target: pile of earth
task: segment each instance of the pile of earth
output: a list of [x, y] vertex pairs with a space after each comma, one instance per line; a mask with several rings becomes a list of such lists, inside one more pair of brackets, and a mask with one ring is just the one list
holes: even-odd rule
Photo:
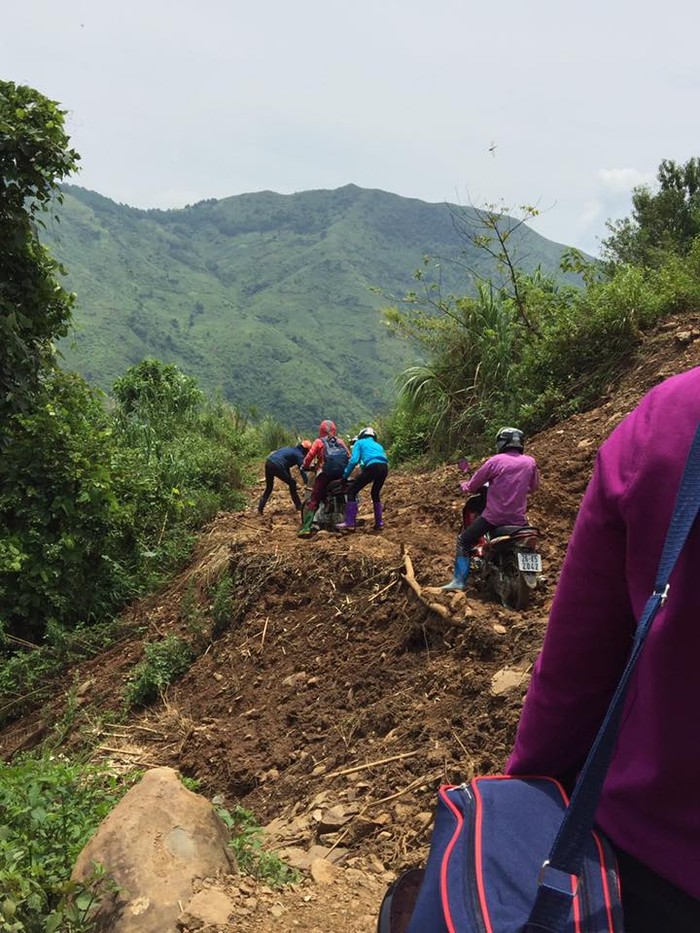
[[[309, 540], [297, 539], [298, 521], [284, 488], [274, 493], [262, 518], [254, 512], [221, 514], [200, 537], [190, 565], [168, 589], [133, 606], [125, 616], [122, 640], [57, 683], [54, 699], [0, 733], [0, 753], [6, 757], [37, 744], [54, 722], [63, 722], [66, 752], [90, 745], [93, 758], [107, 759], [115, 769], [169, 765], [200, 781], [201, 792], [250, 809], [267, 828], [269, 842], [286, 860], [307, 870], [303, 884], [277, 892], [252, 879], [219, 881], [237, 905], [232, 920], [220, 930], [372, 930], [385, 884], [400, 870], [425, 861], [437, 784], [462, 782], [476, 772], [500, 771], [511, 746], [530, 670], [538, 652], [569, 534], [600, 443], [648, 389], [666, 377], [700, 364], [700, 314], [665, 322], [643, 345], [634, 364], [611, 387], [598, 406], [532, 438], [527, 447], [541, 465], [542, 485], [532, 502], [528, 518], [540, 529], [545, 575], [529, 609], [517, 614], [472, 592], [445, 594], [431, 589], [449, 579], [462, 504], [456, 465], [418, 474], [393, 470], [386, 485], [386, 528], [381, 534], [373, 532], [368, 501], [359, 509], [362, 522], [354, 535], [318, 534]], [[146, 642], [175, 633], [208, 647], [161, 701], [125, 718], [122, 694]], [[228, 618], [212, 621], [212, 592], [228, 575], [233, 596]], [[322, 879], [308, 874], [310, 863], [322, 855], [329, 868]], [[75, 707], [66, 726], [66, 693], [71, 690]]]

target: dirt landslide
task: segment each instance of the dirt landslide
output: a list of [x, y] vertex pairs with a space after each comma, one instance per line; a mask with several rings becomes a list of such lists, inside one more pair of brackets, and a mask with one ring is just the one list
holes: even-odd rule
[[[532, 439], [527, 448], [539, 461], [543, 481], [528, 516], [541, 530], [545, 578], [527, 612], [512, 612], [473, 593], [447, 595], [433, 589], [449, 579], [462, 502], [456, 466], [421, 474], [391, 472], [386, 488], [384, 533], [372, 531], [368, 496], [360, 509], [360, 526], [354, 535], [318, 534], [308, 541], [296, 538], [298, 523], [285, 489], [275, 491], [262, 519], [254, 512], [220, 515], [200, 537], [191, 565], [165, 592], [140, 602], [128, 612], [121, 642], [71, 673], [52, 703], [0, 733], [0, 751], [5, 757], [38, 741], [52, 721], [66, 721], [64, 694], [71, 686], [77, 707], [66, 729], [66, 749], [90, 740], [94, 757], [107, 759], [116, 767], [170, 765], [199, 780], [201, 792], [250, 809], [267, 829], [270, 845], [304, 873], [302, 883], [277, 891], [250, 878], [210, 882], [226, 892], [235, 906], [230, 923], [208, 931], [372, 931], [386, 884], [401, 870], [425, 860], [437, 785], [502, 768], [512, 742], [530, 670], [539, 648], [566, 543], [600, 443], [651, 386], [668, 376], [700, 364], [700, 315], [667, 322], [643, 345], [637, 361], [594, 409]], [[145, 642], [173, 633], [208, 646], [164, 699], [138, 714], [122, 715], [124, 687]], [[217, 586], [228, 576], [232, 598], [225, 618], [213, 619]]]

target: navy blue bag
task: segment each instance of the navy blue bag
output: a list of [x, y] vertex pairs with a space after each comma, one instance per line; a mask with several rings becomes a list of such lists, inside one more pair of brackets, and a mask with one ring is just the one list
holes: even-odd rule
[[657, 573], [654, 590], [637, 625], [631, 653], [599, 731], [580, 774], [570, 801], [557, 781], [546, 777], [514, 777], [502, 775], [475, 778], [469, 784], [441, 787], [428, 860], [422, 878], [414, 870], [400, 877], [386, 894], [379, 917], [378, 933], [621, 933], [624, 929], [616, 862], [611, 847], [602, 834], [593, 831], [596, 808], [615, 745], [628, 685], [652, 623], [667, 596], [670, 576], [700, 507], [700, 425], [690, 450]]
[[341, 478], [350, 459], [347, 451], [339, 441], [334, 436], [328, 436], [321, 439], [324, 447], [324, 456], [322, 470], [323, 474], [331, 478]]

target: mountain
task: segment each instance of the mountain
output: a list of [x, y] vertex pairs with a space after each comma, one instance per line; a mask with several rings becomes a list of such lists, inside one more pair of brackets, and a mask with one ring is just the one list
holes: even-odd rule
[[[331, 417], [347, 426], [383, 411], [391, 401], [396, 374], [416, 355], [413, 349], [389, 333], [379, 310], [415, 286], [413, 274], [426, 254], [442, 259], [443, 291], [469, 292], [467, 274], [453, 262], [466, 252], [466, 264], [485, 272], [488, 257], [457, 234], [453, 211], [469, 214], [469, 210], [352, 186], [282, 195], [267, 191], [205, 201], [177, 210], [141, 210], [120, 204], [89, 190], [66, 185], [64, 201], [45, 234], [51, 248], [68, 270], [67, 286], [78, 294], [74, 331], [60, 346], [67, 365], [107, 391], [127, 367], [150, 355], [175, 364], [198, 379], [202, 387], [246, 408], [269, 411], [286, 424], [310, 430], [321, 417]], [[523, 266], [556, 270], [564, 247], [522, 227]]]

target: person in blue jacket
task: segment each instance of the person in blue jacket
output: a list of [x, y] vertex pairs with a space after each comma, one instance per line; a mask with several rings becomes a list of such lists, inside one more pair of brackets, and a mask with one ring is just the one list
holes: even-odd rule
[[371, 496], [373, 504], [375, 529], [380, 530], [384, 527], [383, 516], [383, 507], [380, 497], [381, 491], [388, 474], [388, 459], [384, 449], [377, 439], [375, 430], [371, 427], [365, 427], [360, 431], [353, 445], [351, 457], [344, 472], [344, 478], [348, 479], [354, 468], [359, 464], [361, 471], [359, 475], [349, 483], [346, 491], [347, 499], [345, 521], [337, 526], [338, 529], [351, 532], [355, 530], [358, 506], [357, 495], [362, 488], [371, 483]]
[[258, 513], [262, 515], [266, 503], [272, 492], [275, 479], [279, 479], [289, 487], [290, 495], [296, 509], [301, 512], [302, 504], [297, 489], [297, 483], [291, 473], [291, 466], [299, 466], [304, 484], [308, 481], [307, 473], [300, 468], [311, 445], [311, 441], [303, 440], [293, 447], [284, 447], [270, 453], [265, 462], [265, 473], [266, 487], [259, 501], [257, 509]]

